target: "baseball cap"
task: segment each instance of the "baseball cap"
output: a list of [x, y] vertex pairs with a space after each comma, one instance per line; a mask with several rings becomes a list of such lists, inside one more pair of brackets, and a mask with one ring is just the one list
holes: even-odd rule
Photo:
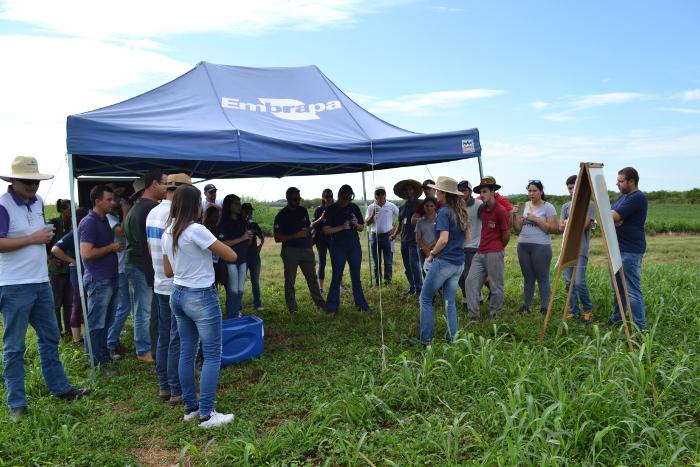
[[210, 183], [204, 186], [204, 192], [208, 192], [217, 191], [217, 189], [215, 185]]
[[434, 185], [435, 183], [436, 182], [430, 179], [426, 179], [422, 184], [422, 188], [427, 188], [431, 186], [429, 185]]
[[244, 203], [241, 205], [241, 209], [244, 210], [246, 210], [253, 211], [254, 209], [251, 203]]
[[467, 180], [463, 180], [459, 182], [458, 187], [459, 191], [464, 191], [471, 192], [473, 188], [471, 183]]
[[184, 184], [191, 185], [191, 178], [187, 174], [183, 173], [178, 173], [174, 174], [168, 175], [166, 188], [177, 188], [177, 186]]

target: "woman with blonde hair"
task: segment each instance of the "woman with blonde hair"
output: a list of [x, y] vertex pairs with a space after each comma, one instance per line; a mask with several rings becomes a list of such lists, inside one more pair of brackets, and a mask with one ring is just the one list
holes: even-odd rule
[[470, 225], [467, 209], [463, 195], [458, 189], [457, 181], [449, 177], [440, 176], [435, 184], [429, 186], [436, 189], [436, 197], [438, 202], [443, 204], [437, 215], [435, 226], [437, 241], [429, 252], [423, 267], [427, 271], [420, 297], [420, 342], [427, 346], [431, 343], [434, 331], [434, 315], [433, 304], [436, 293], [441, 289], [444, 302], [447, 322], [446, 340], [450, 342], [454, 337], [458, 328], [455, 296], [459, 280], [464, 267], [464, 259], [463, 246], [465, 239], [469, 237]]

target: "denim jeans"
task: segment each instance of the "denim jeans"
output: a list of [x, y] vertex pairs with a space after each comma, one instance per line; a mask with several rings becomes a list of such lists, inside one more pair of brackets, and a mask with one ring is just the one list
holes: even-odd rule
[[422, 266], [419, 262], [419, 258], [417, 244], [415, 241], [401, 241], [401, 253], [406, 276], [408, 281], [410, 291], [414, 291], [419, 294], [422, 288], [423, 283]]
[[90, 341], [93, 355], [93, 359], [95, 364], [105, 365], [111, 362], [111, 357], [107, 345], [107, 334], [113, 322], [116, 309], [118, 286], [118, 279], [107, 279], [90, 282], [86, 284], [87, 294], [87, 306], [88, 310], [87, 317], [88, 321], [89, 333], [85, 340], [85, 345], [86, 353], [88, 350], [88, 338]]
[[[586, 272], [588, 260], [588, 256], [580, 255], [576, 266], [576, 272], [573, 289], [569, 303], [569, 311], [577, 317], [580, 316], [579, 301], [583, 312], [592, 311], [592, 303], [588, 286], [586, 280]], [[567, 294], [569, 288], [574, 267], [569, 267], [564, 270]]]
[[215, 288], [211, 287], [201, 288], [191, 288], [175, 285], [170, 300], [170, 306], [176, 318], [180, 341], [179, 376], [182, 389], [182, 396], [185, 407], [192, 408], [198, 405], [196, 392], [195, 375], [195, 358], [200, 340], [204, 360], [200, 377], [199, 412], [202, 417], [209, 416], [214, 407], [217, 383], [221, 364], [222, 344], [222, 319], [218, 296]]
[[152, 293], [152, 299], [150, 316], [149, 323], [149, 330], [151, 346], [150, 350], [152, 355], [157, 364], [157, 350], [159, 335], [159, 302], [157, 297], [155, 293]]
[[107, 343], [108, 350], [113, 350], [120, 344], [120, 334], [128, 317], [132, 310], [132, 302], [129, 290], [128, 282], [125, 273], [120, 273], [118, 277], [118, 287], [117, 306], [113, 323], [108, 332]]
[[324, 242], [325, 243], [317, 243], [316, 247], [318, 254], [318, 270], [317, 274], [319, 281], [325, 280], [325, 271], [327, 259], [327, 256], [329, 248], [328, 244]]
[[237, 317], [241, 315], [242, 306], [242, 302], [245, 286], [246, 272], [247, 266], [245, 262], [238, 264], [227, 264], [227, 273], [228, 275], [226, 287], [226, 319]]
[[388, 234], [380, 234], [372, 233], [370, 239], [370, 246], [373, 262], [373, 266], [375, 285], [379, 285], [381, 264], [384, 263], [384, 281], [390, 283], [392, 279], [392, 270], [393, 262], [392, 241]]
[[3, 372], [8, 400], [8, 405], [11, 409], [26, 406], [24, 358], [26, 347], [25, 338], [29, 324], [33, 327], [37, 336], [39, 357], [42, 374], [48, 389], [54, 396], [66, 393], [72, 389], [59, 358], [58, 345], [60, 335], [58, 330], [51, 287], [47, 281], [42, 283], [0, 286], [0, 309], [3, 319]]
[[52, 289], [54, 303], [59, 331], [70, 335], [70, 319], [72, 304], [73, 288], [71, 284], [68, 272], [59, 274], [51, 273], [49, 275], [50, 282]]
[[177, 325], [177, 321], [172, 312], [170, 306], [170, 296], [161, 294], [155, 293], [158, 301], [159, 319], [159, 327], [158, 342], [156, 354], [156, 371], [159, 382], [159, 389], [163, 392], [168, 392], [172, 396], [180, 396], [182, 391], [180, 383], [178, 370], [180, 351], [180, 340]]
[[[641, 288], [641, 268], [643, 257], [643, 253], [633, 253], [621, 252], [621, 257], [624, 270], [625, 279], [630, 300], [630, 305], [634, 322], [640, 329], [646, 329], [645, 306], [644, 297]], [[622, 282], [619, 271], [615, 275], [623, 304], [625, 313], [627, 305]], [[614, 296], [614, 310], [610, 319], [614, 322], [620, 322], [621, 320], [619, 307], [616, 299]]]
[[429, 344], [433, 338], [434, 330], [434, 313], [433, 302], [437, 292], [442, 288], [442, 298], [444, 302], [441, 307], [446, 315], [447, 324], [446, 341], [451, 342], [455, 335], [458, 327], [455, 297], [459, 279], [464, 268], [464, 263], [455, 264], [436, 258], [426, 276], [420, 296], [420, 341], [425, 344]]
[[261, 259], [259, 255], [249, 255], [246, 262], [250, 277], [253, 300], [253, 308], [257, 308], [262, 307], [260, 293], [260, 281], [261, 263]]
[[144, 272], [136, 266], [127, 263], [125, 267], [125, 271], [129, 286], [130, 294], [134, 311], [133, 316], [134, 338], [135, 348], [137, 355], [143, 355], [151, 351], [151, 337], [150, 330], [151, 308], [153, 297], [153, 292], [152, 288], [148, 286]]
[[337, 312], [339, 307], [340, 295], [340, 286], [344, 271], [345, 264], [348, 263], [350, 273], [354, 303], [359, 309], [366, 310], [369, 306], [363, 292], [360, 274], [362, 255], [362, 251], [359, 240], [350, 243], [330, 245], [330, 256], [332, 268], [332, 278], [326, 301], [326, 311], [331, 312]]

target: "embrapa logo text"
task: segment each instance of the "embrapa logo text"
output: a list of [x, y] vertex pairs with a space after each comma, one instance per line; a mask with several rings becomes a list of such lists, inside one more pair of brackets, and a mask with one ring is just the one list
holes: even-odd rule
[[276, 117], [287, 120], [313, 120], [321, 118], [317, 114], [324, 111], [335, 110], [342, 108], [341, 103], [337, 100], [326, 102], [307, 104], [301, 101], [294, 99], [258, 98], [259, 104], [255, 103], [241, 102], [238, 98], [221, 97], [221, 104], [223, 108], [241, 110], [246, 110], [254, 112], [269, 112]]

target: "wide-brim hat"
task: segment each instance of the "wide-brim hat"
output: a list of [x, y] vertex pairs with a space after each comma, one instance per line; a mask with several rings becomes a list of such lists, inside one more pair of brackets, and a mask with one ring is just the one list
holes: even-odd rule
[[141, 177], [133, 181], [132, 186], [134, 191], [132, 195], [130, 196], [130, 200], [135, 200], [139, 195], [139, 194], [145, 190], [145, 181], [144, 177]]
[[458, 189], [458, 181], [450, 177], [444, 176], [439, 176], [436, 183], [427, 185], [431, 188], [445, 192], [457, 195], [464, 195]]
[[167, 181], [166, 188], [176, 188], [181, 185], [185, 184], [188, 185], [192, 185], [191, 177], [184, 173], [178, 173], [174, 174], [167, 175]]
[[489, 177], [482, 179], [479, 185], [475, 187], [474, 187], [473, 191], [478, 194], [479, 192], [480, 194], [481, 189], [485, 187], [489, 187], [493, 189], [493, 191], [498, 191], [501, 187], [500, 185], [496, 184], [494, 179], [492, 177]]
[[0, 175], [1, 179], [9, 182], [13, 179], [28, 180], [48, 180], [55, 177], [52, 175], [39, 173], [37, 159], [30, 156], [16, 156], [11, 165], [11, 173], [8, 175]]
[[405, 189], [408, 187], [412, 187], [415, 195], [420, 194], [422, 189], [422, 185], [419, 181], [412, 179], [405, 179], [407, 180], [402, 180], [396, 183], [393, 188], [393, 191], [395, 195], [402, 199], [407, 199], [405, 195]]

